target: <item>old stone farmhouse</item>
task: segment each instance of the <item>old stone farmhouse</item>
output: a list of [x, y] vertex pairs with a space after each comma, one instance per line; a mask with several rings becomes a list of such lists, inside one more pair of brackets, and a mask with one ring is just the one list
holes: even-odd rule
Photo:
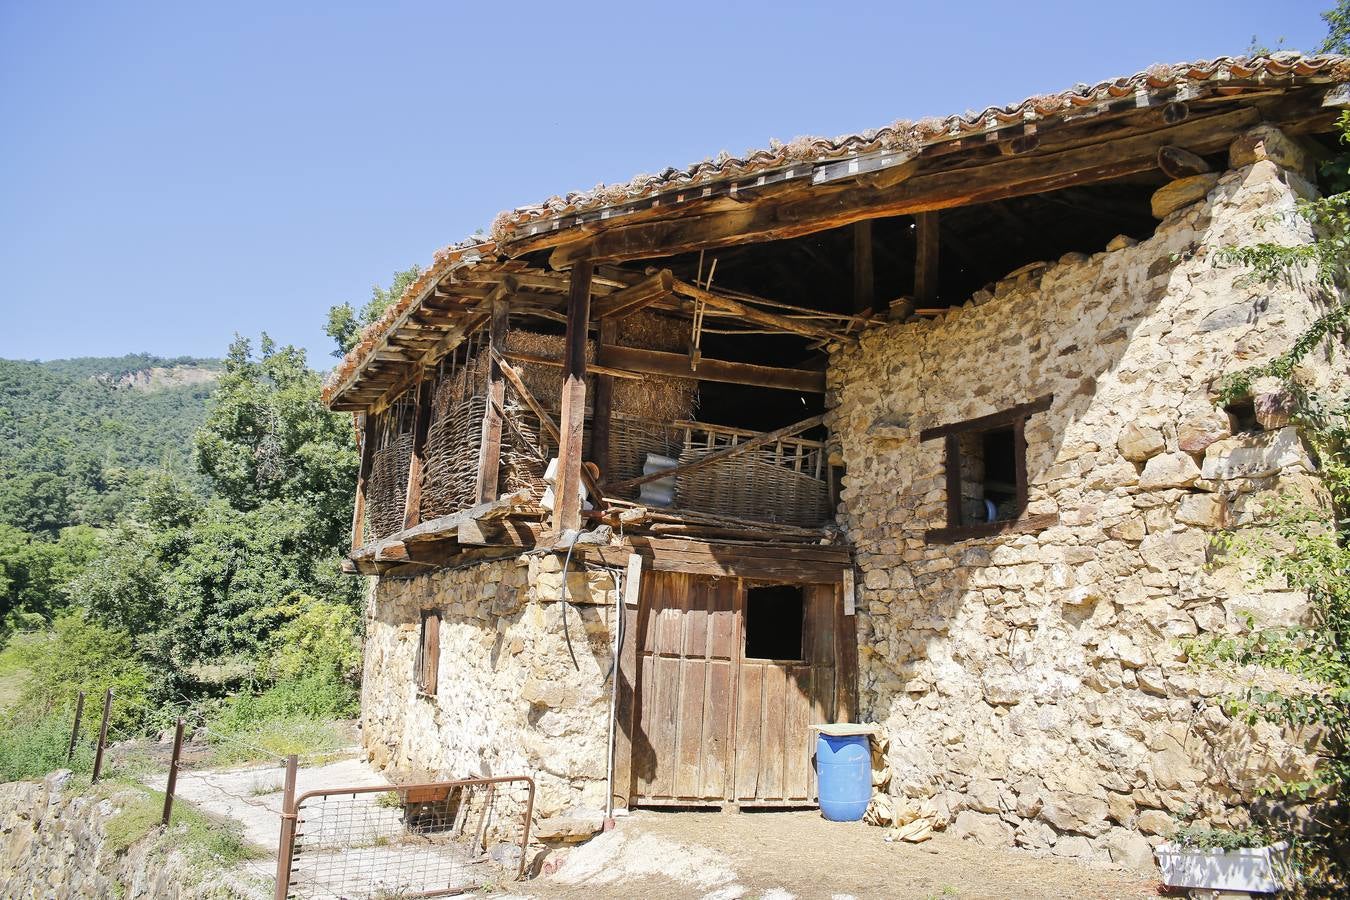
[[[1264, 499], [1289, 491], [1317, 501], [1316, 463], [1289, 422], [1290, 398], [1268, 392], [1222, 408], [1215, 392], [1221, 376], [1281, 353], [1330, 300], [1312, 280], [1261, 284], [1219, 252], [1250, 241], [1309, 242], [1309, 231], [1286, 212], [1316, 192], [1315, 163], [1335, 146], [1334, 121], [1350, 100], [1350, 59], [1283, 54], [1154, 67], [1133, 76], [965, 115], [903, 123], [832, 140], [801, 139], [562, 197], [500, 216], [490, 237], [447, 248], [332, 374], [326, 402], [356, 415], [363, 450], [348, 571], [372, 576], [363, 695], [363, 738], [372, 760], [399, 773], [536, 775], [542, 818], [631, 806], [801, 806], [814, 801], [813, 724], [876, 720], [888, 735], [892, 794], [931, 801], [939, 822], [981, 840], [1086, 857], [1138, 856], [1185, 809], [1218, 822], [1237, 817], [1269, 773], [1306, 766], [1309, 737], [1231, 721], [1218, 703], [1229, 677], [1190, 665], [1183, 639], [1300, 615], [1301, 596], [1260, 582], [1211, 546], [1215, 531], [1256, 522]], [[1318, 389], [1343, 388], [1342, 361], [1319, 355], [1302, 375]]]

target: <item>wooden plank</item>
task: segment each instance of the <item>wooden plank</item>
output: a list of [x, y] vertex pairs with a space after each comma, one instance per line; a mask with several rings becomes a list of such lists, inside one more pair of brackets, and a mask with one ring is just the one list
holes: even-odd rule
[[[613, 389], [614, 385], [612, 376], [598, 374], [595, 383], [595, 394], [592, 407], [591, 457], [601, 471], [601, 481], [605, 480], [610, 469], [610, 456]], [[618, 329], [616, 319], [602, 319], [599, 324], [601, 346], [617, 343]]]
[[785, 666], [766, 662], [764, 672], [762, 718], [762, 740], [757, 799], [785, 799], [784, 775], [786, 754], [787, 676]]
[[[1158, 128], [1103, 144], [1096, 143], [1064, 150], [1043, 150], [940, 171], [920, 172], [898, 184], [870, 186], [839, 183], [800, 190], [760, 203], [738, 203], [719, 211], [672, 210], [662, 219], [626, 223], [619, 219], [603, 231], [561, 243], [567, 236], [556, 236], [549, 264], [565, 269], [577, 259], [619, 262], [805, 235], [867, 219], [898, 216], [1025, 196], [1077, 185], [1092, 184], [1155, 170], [1157, 150], [1166, 145], [1180, 146], [1202, 155], [1225, 148], [1239, 131], [1262, 120], [1262, 112], [1251, 106], [1193, 117], [1177, 125]], [[523, 241], [509, 251], [514, 255], [531, 248]]]
[[700, 762], [703, 752], [703, 723], [706, 692], [707, 662], [705, 658], [694, 658], [692, 653], [680, 662], [680, 692], [678, 702], [678, 731], [675, 758], [674, 795], [679, 797], [702, 798]]
[[[840, 568], [848, 563], [822, 560], [775, 559], [771, 557], [743, 557], [731, 556], [720, 558], [712, 552], [696, 553], [650, 549], [634, 548], [643, 556], [644, 566], [653, 572], [748, 578], [764, 581], [803, 583], [834, 583], [838, 581]], [[577, 549], [588, 558], [613, 566], [623, 566], [631, 549], [618, 547], [581, 546]]]
[[364, 545], [365, 509], [366, 503], [366, 488], [371, 468], [376, 436], [376, 416], [369, 413], [359, 413], [357, 419], [361, 436], [359, 449], [360, 459], [353, 511], [351, 549], [355, 551]]
[[834, 667], [836, 686], [833, 720], [837, 722], [855, 722], [858, 711], [858, 667], [857, 618], [855, 614], [848, 614], [841, 591], [839, 598], [833, 605], [835, 614], [833, 641], [836, 649]]
[[916, 232], [917, 240], [914, 276], [914, 299], [920, 306], [932, 306], [937, 299], [939, 284], [939, 212], [935, 210], [916, 214]]
[[946, 513], [947, 527], [951, 528], [960, 526], [963, 520], [962, 505], [962, 493], [961, 458], [959, 438], [954, 434], [948, 434], [945, 438], [944, 458], [945, 476]]
[[615, 292], [597, 301], [592, 311], [593, 317], [598, 320], [617, 320], [630, 315], [669, 295], [673, 287], [673, 275], [669, 269], [663, 269], [650, 275], [640, 282]]
[[874, 308], [875, 281], [871, 219], [854, 223], [852, 228], [853, 248], [852, 272], [853, 276], [853, 310], [860, 313]]
[[610, 491], [627, 490], [660, 478], [684, 475], [755, 448], [795, 435], [824, 423], [827, 414], [820, 414], [791, 425], [763, 434], [727, 448], [704, 455], [693, 461], [674, 468], [627, 480], [611, 486]]
[[499, 355], [505, 351], [509, 316], [509, 303], [504, 290], [494, 293], [491, 299], [491, 320], [489, 328], [489, 349], [487, 399], [482, 422], [477, 472], [476, 501], [480, 503], [490, 502], [497, 498], [499, 477], [502, 424], [501, 410], [505, 395], [505, 386]]
[[602, 331], [602, 343], [599, 350], [599, 357], [606, 370], [709, 382], [739, 384], [816, 394], [825, 393], [825, 375], [823, 371], [762, 365], [701, 357], [696, 371], [691, 369], [688, 355], [661, 351], [617, 346], [604, 340]]
[[591, 286], [593, 267], [590, 261], [582, 260], [573, 265], [569, 287], [560, 420], [557, 477], [554, 487], [555, 503], [552, 521], [554, 532], [560, 535], [566, 530], [579, 530], [581, 526], [582, 459], [586, 400], [586, 357]]
[[812, 734], [811, 707], [812, 685], [814, 674], [817, 670], [809, 664], [786, 667], [786, 700], [785, 704], [783, 797], [787, 799], [798, 799], [806, 801], [811, 799], [810, 768], [811, 757], [810, 742]]
[[459, 544], [478, 546], [508, 546], [524, 548], [533, 548], [538, 543], [541, 531], [537, 524], [515, 520], [493, 521], [476, 520], [462, 523], [458, 527], [456, 536]]
[[613, 805], [617, 808], [628, 808], [633, 794], [634, 749], [635, 743], [634, 726], [638, 661], [638, 609], [641, 597], [642, 559], [638, 554], [630, 554], [624, 578], [624, 601], [621, 612], [620, 641], [618, 660], [615, 712], [615, 733], [613, 773]]
[[732, 715], [734, 666], [730, 660], [710, 659], [708, 664], [703, 723], [700, 797], [707, 799], [714, 798], [731, 799], [731, 776], [734, 764], [732, 754], [734, 743], [732, 737], [733, 719]]
[[651, 787], [651, 793], [660, 796], [673, 796], [675, 781], [676, 738], [681, 661], [676, 657], [659, 656], [652, 659], [655, 676], [656, 703], [653, 713], [653, 733], [651, 737], [657, 763]]
[[921, 430], [919, 437], [920, 442], [950, 435], [974, 431], [981, 431], [1008, 426], [1030, 415], [1048, 410], [1053, 402], [1053, 395], [1046, 395], [1032, 401], [1014, 406], [991, 414], [971, 419], [932, 427]]
[[705, 303], [709, 307], [733, 314], [746, 321], [766, 327], [819, 340], [830, 341], [849, 341], [848, 337], [836, 334], [807, 320], [795, 319], [762, 310], [716, 292], [707, 290], [680, 279], [675, 279], [673, 285], [674, 294]]
[[423, 472], [426, 458], [426, 443], [431, 419], [435, 382], [423, 373], [416, 388], [414, 427], [402, 528], [406, 530], [420, 524], [420, 502]]
[[930, 543], [946, 544], [977, 538], [984, 538], [1000, 534], [1034, 533], [1058, 525], [1059, 515], [1055, 513], [1026, 516], [1012, 520], [980, 523], [925, 530], [925, 540]]
[[762, 740], [764, 664], [740, 662], [738, 674], [735, 755], [735, 799], [755, 799], [759, 794], [760, 757]]

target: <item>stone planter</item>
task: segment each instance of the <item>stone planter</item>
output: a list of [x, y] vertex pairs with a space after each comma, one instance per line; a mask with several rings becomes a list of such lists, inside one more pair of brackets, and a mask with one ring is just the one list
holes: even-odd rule
[[1277, 893], [1290, 883], [1289, 848], [1287, 843], [1280, 842], [1270, 846], [1229, 850], [1188, 848], [1169, 843], [1161, 844], [1155, 852], [1165, 886], [1262, 893]]

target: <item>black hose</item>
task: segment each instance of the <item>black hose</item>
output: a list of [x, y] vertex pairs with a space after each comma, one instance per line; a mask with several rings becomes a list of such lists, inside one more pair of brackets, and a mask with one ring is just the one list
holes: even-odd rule
[[562, 621], [566, 645], [575, 669], [579, 672], [579, 664], [575, 655], [570, 635], [567, 615], [568, 603], [567, 599], [568, 593], [568, 570], [573, 549], [579, 535], [577, 535], [569, 545], [564, 564], [561, 596], [562, 612]]

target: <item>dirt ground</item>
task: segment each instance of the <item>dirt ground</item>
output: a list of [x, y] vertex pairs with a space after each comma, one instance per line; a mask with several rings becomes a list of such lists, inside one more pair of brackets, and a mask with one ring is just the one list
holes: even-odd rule
[[1085, 900], [1123, 900], [1158, 896], [1158, 880], [1120, 869], [987, 848], [940, 833], [921, 845], [884, 842], [885, 830], [856, 823], [827, 823], [816, 811], [721, 813], [640, 811], [619, 822], [615, 830], [561, 854], [561, 867], [555, 872], [509, 887], [509, 896], [542, 900], [604, 900], [608, 898], [678, 898], [788, 900], [843, 900], [847, 898], [962, 898], [1081, 898]]

